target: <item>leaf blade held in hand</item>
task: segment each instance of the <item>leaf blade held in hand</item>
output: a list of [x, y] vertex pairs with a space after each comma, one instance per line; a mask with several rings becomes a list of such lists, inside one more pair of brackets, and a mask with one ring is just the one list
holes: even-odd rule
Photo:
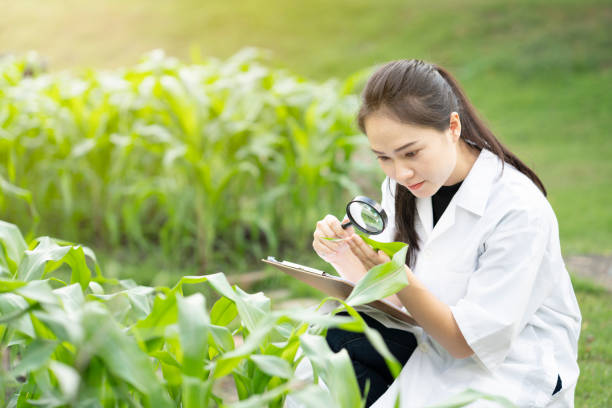
[[355, 306], [365, 304], [387, 297], [396, 293], [404, 287], [409, 284], [405, 270], [405, 260], [408, 247], [405, 243], [403, 248], [394, 254], [392, 260], [386, 263], [378, 265], [370, 269], [365, 276], [358, 281], [351, 293], [346, 300], [347, 305]]

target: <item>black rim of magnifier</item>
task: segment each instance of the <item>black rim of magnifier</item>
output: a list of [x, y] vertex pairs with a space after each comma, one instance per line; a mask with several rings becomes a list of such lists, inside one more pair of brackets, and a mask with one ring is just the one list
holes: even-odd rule
[[[377, 235], [383, 232], [387, 224], [387, 217], [386, 213], [380, 204], [368, 197], [364, 196], [357, 196], [347, 204], [346, 208], [346, 212], [349, 219], [354, 227], [365, 233], [369, 235]], [[383, 223], [383, 227], [381, 231], [375, 232], [370, 231], [363, 228], [357, 224], [351, 215], [349, 210], [350, 206], [353, 202], [357, 202], [366, 204], [372, 208], [381, 215]]]

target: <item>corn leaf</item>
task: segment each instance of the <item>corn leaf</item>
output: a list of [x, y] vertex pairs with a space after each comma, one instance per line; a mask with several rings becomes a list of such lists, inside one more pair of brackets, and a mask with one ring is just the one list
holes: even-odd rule
[[393, 255], [391, 261], [376, 266], [370, 269], [365, 276], [358, 281], [351, 293], [346, 299], [346, 303], [352, 306], [355, 306], [369, 303], [375, 300], [382, 299], [396, 293], [404, 287], [409, 284], [405, 270], [405, 260], [408, 247], [404, 243], [404, 247]]
[[179, 296], [177, 298], [178, 314], [179, 334], [183, 355], [183, 371], [186, 376], [198, 378], [202, 378], [204, 373], [204, 365], [207, 358], [208, 344], [208, 329], [209, 317], [205, 309], [205, 300], [203, 294], [197, 293], [186, 298]]
[[300, 343], [305, 354], [317, 372], [325, 382], [334, 401], [337, 406], [343, 408], [350, 408], [359, 407], [363, 405], [360, 395], [360, 391], [348, 353], [344, 349], [337, 353], [332, 352], [323, 337], [306, 334], [300, 337]]
[[257, 366], [261, 370], [267, 374], [271, 376], [275, 376], [286, 379], [290, 379], [293, 375], [293, 371], [289, 363], [283, 359], [279, 357], [270, 355], [254, 354], [249, 357]]
[[396, 253], [404, 248], [407, 244], [400, 242], [380, 242], [375, 240], [371, 238], [366, 234], [356, 229], [355, 230], [356, 234], [357, 234], [368, 244], [376, 251], [381, 250], [389, 257], [393, 257]]
[[472, 389], [468, 389], [443, 402], [443, 403], [430, 406], [427, 408], [460, 408], [472, 404], [472, 403], [482, 399], [495, 402], [497, 406], [508, 408], [516, 408], [516, 406], [510, 401], [504, 397], [490, 394]]

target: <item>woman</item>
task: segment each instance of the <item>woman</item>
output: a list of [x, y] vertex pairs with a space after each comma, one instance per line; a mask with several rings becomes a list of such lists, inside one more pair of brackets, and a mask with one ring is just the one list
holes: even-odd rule
[[[389, 217], [389, 225], [382, 235], [374, 238], [383, 241], [401, 241], [409, 244], [406, 272], [410, 284], [389, 299], [407, 310], [420, 325], [403, 331], [390, 319], [372, 315], [366, 321], [381, 332], [392, 352], [405, 364], [399, 377], [393, 381], [380, 357], [361, 335], [335, 329], [328, 331], [327, 340], [334, 352], [345, 347], [350, 354], [362, 391], [369, 382], [368, 406], [393, 407], [398, 395], [402, 407], [426, 406], [441, 402], [469, 388], [506, 397], [519, 406], [573, 406], [573, 396], [579, 370], [576, 360], [581, 317], [572, 286], [561, 256], [556, 217], [545, 196], [546, 190], [536, 174], [500, 143], [479, 117], [454, 78], [442, 67], [416, 60], [390, 62], [373, 74], [365, 87], [358, 122], [387, 177], [382, 186], [382, 204]], [[349, 228], [344, 231], [339, 220], [329, 215], [317, 223], [313, 244], [314, 250], [344, 277], [357, 282], [371, 267], [389, 260], [381, 251], [377, 253]], [[323, 238], [345, 238], [339, 242]]]

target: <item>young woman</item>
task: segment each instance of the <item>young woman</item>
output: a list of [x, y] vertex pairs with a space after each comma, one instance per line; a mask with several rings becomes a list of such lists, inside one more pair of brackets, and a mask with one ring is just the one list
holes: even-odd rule
[[[410, 284], [390, 299], [407, 310], [418, 323], [419, 327], [403, 328], [391, 318], [370, 314], [366, 321], [380, 331], [390, 349], [405, 366], [395, 381], [388, 372], [382, 359], [369, 344], [363, 335], [334, 329], [328, 331], [327, 340], [333, 350], [346, 348], [350, 355], [362, 390], [369, 381], [368, 406], [393, 407], [398, 395], [401, 407], [421, 407], [439, 403], [469, 388], [505, 397], [521, 407], [573, 406], [573, 395], [578, 376], [577, 347], [581, 318], [575, 295], [561, 256], [556, 217], [545, 196], [547, 192], [536, 174], [500, 143], [481, 120], [454, 78], [444, 68], [417, 60], [402, 60], [385, 64], [368, 80], [357, 120], [387, 177], [382, 184], [382, 205], [389, 217], [389, 224], [383, 234], [372, 237], [381, 241], [401, 241], [409, 244], [406, 272]], [[339, 220], [329, 215], [317, 223], [313, 244], [314, 250], [344, 277], [357, 282], [371, 267], [389, 260], [382, 251], [377, 253], [349, 228], [344, 231]], [[341, 241], [330, 241], [323, 238], [345, 238]], [[479, 406], [493, 403], [482, 399]]]

